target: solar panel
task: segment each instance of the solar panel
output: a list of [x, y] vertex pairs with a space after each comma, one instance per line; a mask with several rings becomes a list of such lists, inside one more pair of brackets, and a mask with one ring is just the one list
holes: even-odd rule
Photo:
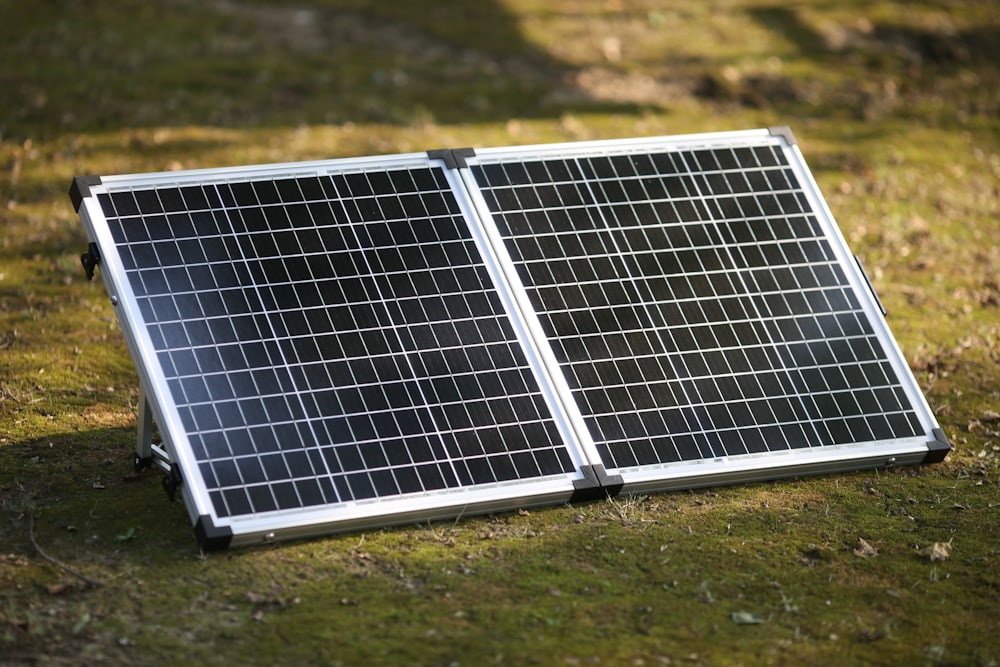
[[607, 470], [624, 474], [626, 489], [686, 486], [751, 477], [763, 468], [772, 476], [790, 462], [796, 475], [810, 463], [821, 469], [843, 456], [856, 457], [858, 444], [867, 443], [865, 456], [927, 442], [926, 409], [858, 267], [852, 259], [788, 132], [742, 141], [701, 138], [620, 142], [615, 145], [486, 150], [469, 160], [480, 209], [496, 221], [498, 234], [579, 412]]
[[[858, 264], [853, 260], [788, 131], [752, 131], [680, 137], [418, 154], [171, 173], [77, 178], [70, 193], [92, 242], [84, 266], [99, 265], [139, 374], [143, 393], [137, 461], [154, 460], [179, 484], [200, 544], [207, 549], [349, 529], [639, 491], [939, 460], [949, 448], [894, 342]], [[150, 420], [155, 420], [164, 443], [149, 445]]]

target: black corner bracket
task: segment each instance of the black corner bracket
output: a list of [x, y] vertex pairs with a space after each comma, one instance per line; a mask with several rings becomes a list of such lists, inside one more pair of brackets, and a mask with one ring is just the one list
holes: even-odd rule
[[100, 256], [98, 247], [95, 242], [90, 242], [88, 246], [87, 252], [83, 253], [80, 258], [86, 276], [88, 280], [93, 280], [95, 269], [100, 263]]
[[100, 185], [102, 181], [100, 176], [89, 175], [87, 176], [79, 176], [75, 177], [71, 184], [69, 195], [76, 212], [78, 212], [83, 198], [91, 196], [90, 187]]
[[226, 526], [215, 526], [210, 516], [206, 515], [200, 515], [194, 526], [194, 531], [197, 542], [200, 548], [204, 551], [218, 551], [227, 549], [232, 539], [233, 533], [231, 528]]
[[170, 468], [163, 478], [162, 483], [164, 489], [170, 502], [175, 502], [177, 489], [182, 485], [183, 481], [178, 464], [175, 462], [170, 464]]
[[624, 485], [624, 479], [619, 475], [608, 475], [602, 464], [582, 466], [581, 471], [584, 475], [584, 479], [574, 480], [574, 490], [569, 500], [570, 504], [614, 497], [618, 495]]
[[922, 463], [925, 464], [937, 463], [942, 461], [952, 448], [944, 431], [940, 428], [936, 428], [931, 431], [934, 438], [927, 443], [928, 451]]
[[444, 161], [446, 168], [453, 169], [468, 168], [467, 158], [476, 156], [474, 148], [459, 148], [457, 149], [443, 149], [426, 151], [429, 159], [439, 159]]

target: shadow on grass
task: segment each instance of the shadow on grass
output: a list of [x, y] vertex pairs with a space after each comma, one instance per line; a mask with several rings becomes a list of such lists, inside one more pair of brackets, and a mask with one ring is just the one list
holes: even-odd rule
[[[785, 116], [808, 115], [866, 121], [905, 120], [962, 130], [969, 116], [989, 117], [1000, 111], [1000, 102], [994, 92], [1000, 80], [1000, 29], [995, 25], [956, 28], [950, 16], [950, 3], [930, 1], [918, 3], [930, 18], [917, 26], [886, 20], [859, 19], [853, 23], [828, 22], [821, 27], [807, 20], [801, 11], [781, 5], [748, 9], [748, 15], [765, 28], [794, 47], [798, 59], [811, 62], [813, 71], [835, 73], [846, 78], [844, 83], [823, 90], [821, 85], [807, 82], [792, 83], [786, 78], [778, 76], [752, 77], [736, 86], [710, 85], [708, 97], [729, 97], [751, 107], [768, 107]], [[884, 134], [888, 126], [883, 123], [880, 131]]]
[[187, 549], [195, 548], [182, 503], [170, 504], [160, 486], [161, 473], [154, 471], [133, 472], [134, 430], [119, 428], [107, 428], [71, 433], [60, 433], [23, 443], [5, 443], [0, 449], [0, 486], [2, 517], [0, 524], [0, 541], [6, 549], [29, 554], [33, 551], [28, 537], [26, 516], [35, 515], [35, 529], [44, 544], [53, 546], [58, 553], [69, 551], [85, 559], [107, 553], [108, 546], [127, 541], [118, 537], [137, 527], [157, 537], [153, 540], [160, 548], [169, 544]]
[[[939, 25], [920, 28], [887, 22], [861, 22], [855, 25], [840, 26], [824, 33], [802, 19], [801, 14], [785, 6], [769, 6], [749, 10], [749, 14], [762, 25], [792, 43], [802, 56], [820, 60], [824, 57], [852, 51], [871, 56], [873, 51], [882, 50], [905, 60], [906, 64], [919, 68], [936, 67], [944, 69], [968, 68], [997, 70], [1000, 53], [1000, 30], [995, 26], [979, 26], [963, 29], [954, 29], [947, 20], [941, 19]], [[924, 2], [927, 7], [946, 9], [950, 3]]]
[[631, 106], [595, 102], [573, 88], [572, 68], [526, 40], [511, 14], [496, 1], [379, 3], [350, 0], [301, 2], [294, 6], [254, 2], [147, 2], [127, 0], [117, 3], [14, 3], [0, 28], [0, 58], [8, 64], [1, 75], [8, 111], [0, 121], [3, 138], [45, 137], [57, 133], [84, 133], [125, 128], [198, 125], [237, 128], [354, 123], [422, 124], [496, 121], [516, 117], [559, 117], [569, 106], [630, 111]]

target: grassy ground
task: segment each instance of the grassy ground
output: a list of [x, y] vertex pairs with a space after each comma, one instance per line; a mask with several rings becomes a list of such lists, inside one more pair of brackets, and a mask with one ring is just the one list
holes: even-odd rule
[[[358, 0], [300, 0], [294, 8], [278, 2], [0, 0], [0, 523], [0, 664], [608, 664], [755, 665], [759, 664], [996, 665], [1000, 662], [1000, 299], [1000, 17], [993, 2], [661, 2], [630, 0], [375, 3]], [[748, 128], [790, 124], [846, 236], [873, 276], [893, 330], [956, 450], [939, 466], [680, 492], [416, 526], [203, 556], [197, 551], [183, 507], [167, 504], [156, 474], [130, 474], [137, 393], [135, 372], [102, 287], [85, 281], [77, 259], [86, 242], [65, 192], [74, 174], [136, 172], [419, 150]], [[40, 549], [105, 586], [91, 589], [42, 558]], [[951, 557], [934, 561], [927, 548], [948, 543]]]

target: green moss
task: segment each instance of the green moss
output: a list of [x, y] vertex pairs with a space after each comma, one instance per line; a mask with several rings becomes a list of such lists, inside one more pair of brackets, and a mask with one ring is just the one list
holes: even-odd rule
[[[1000, 100], [994, 3], [800, 3], [788, 8], [750, 0], [729, 3], [724, 13], [699, 3], [534, 2], [388, 3], [318, 0], [293, 8], [271, 2], [199, 4], [24, 2], [0, 0], [0, 52], [5, 113], [0, 115], [0, 584], [0, 663], [203, 664], [424, 664], [995, 664], [1000, 656], [994, 625], [1000, 609], [996, 508], [1000, 506], [1000, 347], [996, 185], [1000, 172]], [[101, 282], [86, 283], [77, 261], [86, 241], [65, 192], [77, 173], [124, 173], [422, 150], [735, 129], [790, 124], [847, 239], [861, 256], [889, 313], [889, 323], [956, 450], [939, 466], [675, 493], [406, 527], [200, 556], [183, 506], [166, 502], [157, 472], [130, 473], [138, 381]], [[106, 585], [90, 590], [40, 555], [28, 534], [31, 515], [36, 543], [51, 556]], [[951, 543], [952, 557], [933, 563], [923, 550], [935, 543]], [[855, 555], [861, 538], [879, 551], [873, 558]]]

